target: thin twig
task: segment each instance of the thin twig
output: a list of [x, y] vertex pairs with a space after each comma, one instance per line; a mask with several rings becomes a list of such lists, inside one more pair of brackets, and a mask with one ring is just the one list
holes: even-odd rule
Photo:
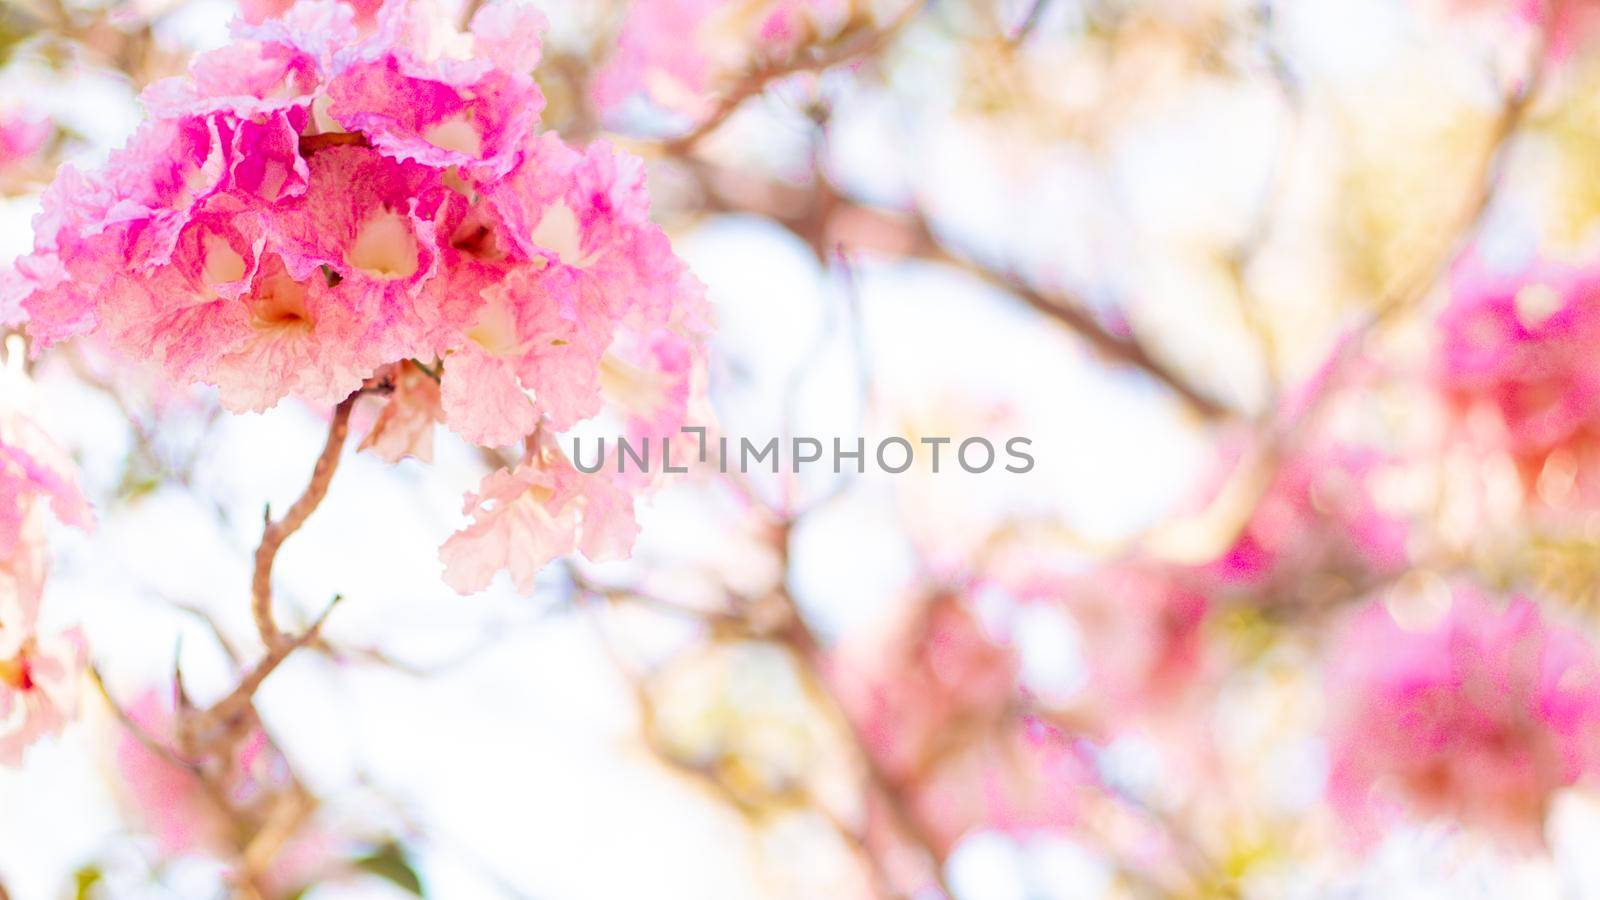
[[314, 622], [298, 635], [292, 638], [282, 636], [241, 680], [232, 692], [212, 706], [204, 715], [213, 723], [226, 724], [232, 721], [252, 703], [256, 692], [264, 681], [294, 652], [315, 642], [319, 637], [327, 618], [342, 599], [342, 595], [336, 595]]
[[134, 719], [112, 696], [97, 665], [90, 663], [87, 667], [87, 672], [92, 683], [101, 697], [124, 728], [147, 749], [175, 767], [200, 777], [201, 771], [197, 765], [178, 756], [176, 752], [152, 735]]
[[925, 0], [913, 0], [885, 27], [846, 37], [843, 41], [820, 48], [813, 56], [799, 53], [787, 60], [759, 67], [727, 92], [709, 115], [686, 133], [665, 142], [660, 149], [668, 155], [681, 156], [688, 154], [705, 138], [721, 127], [744, 102], [763, 93], [772, 83], [788, 76], [805, 72], [819, 72], [874, 55], [888, 45], [915, 17], [925, 5]]
[[794, 599], [788, 584], [788, 573], [792, 572], [791, 551], [792, 527], [785, 525], [773, 544], [782, 561], [785, 578], [774, 593], [785, 608], [789, 624], [780, 637], [794, 657], [809, 692], [826, 707], [849, 741], [870, 789], [884, 802], [901, 834], [928, 857], [930, 877], [945, 897], [955, 897], [944, 873], [945, 857], [939, 851], [937, 842], [895, 780], [882, 766], [829, 684], [822, 671], [825, 660], [822, 646]]
[[[1192, 412], [1209, 421], [1228, 417], [1232, 412], [1151, 351], [1135, 333], [1111, 327], [1089, 312], [1082, 299], [1044, 290], [1018, 275], [986, 264], [973, 255], [949, 246], [938, 237], [929, 217], [919, 209], [889, 210], [842, 194], [822, 180], [809, 189], [721, 167], [695, 156], [680, 161], [695, 179], [713, 212], [746, 212], [770, 218], [812, 246], [824, 240], [856, 252], [881, 253], [951, 266], [1003, 291], [1078, 335], [1104, 360], [1136, 368], [1176, 395]], [[828, 216], [816, 215], [819, 205], [828, 206]]]
[[349, 417], [357, 395], [352, 395], [339, 404], [334, 410], [324, 447], [315, 465], [309, 484], [283, 518], [275, 522], [268, 519], [255, 555], [255, 564], [252, 582], [252, 612], [261, 641], [270, 653], [284, 644], [285, 638], [278, 628], [273, 618], [271, 578], [276, 555], [285, 541], [299, 530], [325, 497], [337, 467], [349, 428]]

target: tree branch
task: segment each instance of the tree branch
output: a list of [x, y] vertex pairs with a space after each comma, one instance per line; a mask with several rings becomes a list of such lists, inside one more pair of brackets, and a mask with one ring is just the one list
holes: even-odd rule
[[712, 112], [688, 132], [665, 142], [661, 148], [667, 155], [682, 156], [693, 150], [699, 142], [721, 127], [744, 102], [763, 93], [772, 83], [788, 76], [805, 72], [821, 72], [839, 65], [867, 58], [882, 50], [912, 21], [925, 5], [925, 0], [913, 0], [895, 18], [882, 28], [864, 31], [847, 32], [834, 42], [816, 48], [811, 56], [799, 51], [789, 59], [758, 67], [724, 94]]
[[310, 482], [283, 518], [277, 521], [267, 520], [256, 554], [252, 586], [252, 612], [259, 635], [270, 656], [288, 641], [278, 628], [273, 617], [271, 575], [276, 556], [283, 543], [301, 527], [324, 499], [339, 462], [340, 455], [348, 434], [349, 418], [357, 395], [353, 394], [335, 408], [324, 447], [314, 467]]
[[1080, 299], [1044, 291], [1016, 274], [990, 266], [940, 240], [922, 210], [897, 211], [875, 206], [841, 194], [824, 181], [807, 188], [724, 168], [695, 156], [680, 160], [703, 193], [708, 211], [757, 214], [775, 221], [812, 246], [842, 246], [852, 250], [950, 265], [1014, 296], [1019, 301], [1077, 334], [1103, 359], [1140, 370], [1174, 394], [1196, 414], [1207, 420], [1226, 418], [1233, 412], [1151, 351], [1135, 334], [1114, 329], [1089, 312]]

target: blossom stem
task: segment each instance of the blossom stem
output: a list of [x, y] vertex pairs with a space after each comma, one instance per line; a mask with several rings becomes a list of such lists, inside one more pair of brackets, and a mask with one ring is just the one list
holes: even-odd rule
[[283, 543], [300, 529], [326, 496], [348, 435], [350, 415], [357, 395], [353, 394], [335, 407], [323, 449], [316, 462], [308, 485], [283, 518], [276, 521], [268, 520], [256, 552], [252, 588], [252, 613], [260, 638], [270, 654], [291, 641], [278, 628], [273, 616], [271, 578], [273, 565]]

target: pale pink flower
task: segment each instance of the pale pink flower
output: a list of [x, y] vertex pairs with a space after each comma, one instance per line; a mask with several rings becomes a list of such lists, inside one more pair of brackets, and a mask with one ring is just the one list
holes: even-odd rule
[[442, 418], [439, 381], [431, 374], [412, 362], [391, 365], [380, 371], [373, 379], [389, 386], [389, 395], [360, 445], [360, 449], [370, 449], [386, 462], [395, 463], [409, 455], [425, 463], [432, 461], [435, 429]]
[[445, 422], [469, 441], [485, 445], [510, 445], [532, 431], [541, 412], [551, 417], [551, 427], [560, 430], [599, 411], [599, 361], [610, 331], [589, 317], [599, 314], [581, 304], [571, 271], [559, 266], [521, 265], [482, 290], [470, 324], [449, 340], [442, 386]]
[[1076, 824], [1088, 798], [1098, 792], [1100, 781], [1085, 746], [1035, 717], [1025, 716], [995, 732], [985, 734], [941, 762], [914, 790], [915, 806], [940, 852], [947, 853], [969, 832], [980, 829], [999, 830], [1020, 838], [1036, 832], [1062, 832]]
[[36, 506], [44, 502], [63, 524], [88, 529], [92, 524], [92, 514], [76, 483], [75, 468], [62, 450], [32, 421], [18, 414], [6, 412], [0, 403], [0, 565], [5, 565], [31, 537], [25, 533]]
[[637, 532], [632, 497], [612, 482], [604, 470], [587, 474], [576, 469], [549, 437], [539, 439], [519, 466], [490, 473], [477, 492], [467, 496], [464, 512], [473, 518], [468, 527], [449, 538], [440, 549], [445, 581], [463, 595], [486, 589], [496, 572], [507, 569], [518, 592], [531, 593], [537, 573], [550, 560], [577, 551], [595, 562], [626, 558]]
[[1547, 32], [1544, 38], [1547, 56], [1558, 61], [1567, 60], [1583, 42], [1591, 38], [1600, 28], [1600, 4], [1592, 0], [1447, 0], [1446, 6], [1456, 13], [1476, 13], [1487, 12], [1500, 15], [1520, 27], [1541, 29]]
[[1458, 589], [1447, 616], [1424, 631], [1406, 631], [1378, 604], [1360, 611], [1332, 653], [1327, 679], [1331, 765], [1328, 787], [1330, 799], [1358, 839], [1369, 840], [1399, 811], [1421, 818], [1442, 817], [1492, 831], [1519, 843], [1540, 842], [1545, 813], [1553, 793], [1592, 771], [1600, 732], [1600, 672], [1593, 649], [1580, 635], [1542, 619], [1537, 605], [1517, 598], [1501, 609], [1472, 590]]
[[990, 636], [967, 605], [954, 596], [943, 596], [914, 611], [913, 616], [885, 638], [847, 649], [839, 656], [833, 682], [866, 747], [889, 774], [906, 778], [920, 770], [944, 735], [975, 720], [990, 721], [1004, 713], [1018, 693], [1016, 651]]
[[5, 599], [0, 597], [0, 765], [20, 764], [25, 749], [41, 738], [58, 735], [77, 712], [79, 682], [86, 663], [86, 651], [81, 633], [75, 628], [59, 634], [44, 635], [37, 632], [33, 621]]
[[47, 119], [12, 113], [0, 115], [0, 180], [8, 179], [12, 175], [23, 171], [40, 158], [54, 132], [54, 125]]
[[1128, 561], [1082, 572], [1065, 570], [1048, 559], [1022, 561], [1014, 572], [1003, 572], [996, 578], [999, 587], [1021, 602], [1053, 605], [1067, 614], [1077, 630], [1088, 681], [1072, 698], [1075, 712], [1108, 733], [1176, 720], [1174, 713], [1194, 702], [1216, 662], [1208, 656], [1206, 632], [1213, 606], [1214, 579], [1203, 572], [1163, 564]]
[[199, 776], [178, 763], [167, 746], [173, 727], [172, 705], [158, 690], [146, 690], [124, 710], [142, 735], [125, 728], [119, 735], [115, 751], [118, 784], [166, 857], [193, 852], [218, 852], [227, 846], [227, 818], [208, 794]]
[[39, 631], [40, 608], [48, 566], [45, 527], [48, 508], [61, 523], [86, 528], [92, 525], [91, 512], [76, 483], [75, 469], [65, 455], [24, 412], [22, 405], [30, 386], [20, 371], [0, 370], [0, 766], [20, 763], [24, 750], [40, 738], [58, 734], [76, 712], [78, 681], [86, 661], [82, 636], [75, 628], [59, 634]]
[[[581, 154], [547, 134], [536, 139], [507, 178], [486, 188], [487, 210], [455, 212], [443, 258], [454, 277], [436, 281], [446, 297], [437, 304], [447, 325], [440, 342], [445, 351], [444, 398], [446, 423], [468, 439], [483, 444], [510, 444], [529, 432], [540, 414], [558, 431], [601, 411], [604, 382], [611, 381], [613, 400], [674, 433], [687, 415], [682, 385], [702, 346], [707, 317], [702, 287], [673, 254], [665, 235], [650, 221], [640, 162], [598, 142]], [[644, 374], [647, 381], [610, 378], [603, 357], [615, 345], [611, 373]], [[643, 355], [642, 366], [629, 367], [625, 360]], [[636, 409], [642, 396], [651, 408]], [[687, 346], [672, 350], [675, 339]]]
[[1081, 630], [1088, 655], [1089, 691], [1094, 703], [1113, 721], [1134, 720], [1140, 712], [1158, 712], [1184, 698], [1204, 673], [1206, 665], [1204, 628], [1212, 605], [1207, 595], [1181, 573], [1160, 567], [1129, 566], [1102, 570], [1069, 584], [1061, 599]]
[[[209, 786], [195, 770], [183, 764], [173, 739], [176, 723], [171, 694], [152, 689], [144, 692], [124, 710], [139, 734], [124, 728], [118, 739], [114, 758], [119, 789], [156, 842], [163, 859], [193, 854], [225, 858], [237, 857], [257, 832], [282, 825], [272, 820], [278, 803], [296, 788], [288, 764], [257, 722], [220, 762], [212, 761]], [[264, 878], [274, 897], [292, 895], [326, 873], [339, 849], [333, 836], [313, 822], [301, 822], [274, 856]]]
[[935, 598], [885, 638], [850, 647], [835, 656], [832, 682], [861, 740], [886, 778], [911, 799], [920, 825], [945, 853], [971, 829], [994, 828], [1020, 834], [1068, 826], [1081, 808], [1082, 795], [1093, 786], [1092, 766], [1074, 742], [1032, 716], [1018, 714], [1025, 697], [1019, 684], [1016, 649], [987, 631], [965, 601], [949, 595]]

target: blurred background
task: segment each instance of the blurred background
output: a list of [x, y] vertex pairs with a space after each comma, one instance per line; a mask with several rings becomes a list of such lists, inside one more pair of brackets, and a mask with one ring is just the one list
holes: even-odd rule
[[[82, 344], [54, 349], [34, 366], [40, 421], [76, 458], [99, 521], [93, 534], [59, 534], [48, 615], [84, 627], [92, 665], [79, 721], [0, 776], [0, 893], [13, 897], [203, 898], [234, 895], [240, 866], [272, 897], [1107, 897], [1600, 896], [1600, 808], [1586, 756], [1546, 773], [1535, 763], [1545, 731], [1591, 736], [1538, 702], [1497, 716], [1475, 691], [1521, 697], [1517, 657], [1479, 683], [1445, 663], [1444, 693], [1388, 724], [1371, 724], [1367, 678], [1460, 608], [1465, 583], [1495, 609], [1522, 595], [1589, 660], [1600, 572], [1596, 469], [1600, 376], [1586, 325], [1600, 211], [1600, 61], [1589, 0], [538, 0], [551, 23], [537, 77], [548, 101], [542, 124], [577, 144], [604, 137], [647, 160], [654, 215], [707, 288], [717, 314], [709, 400], [723, 434], [769, 436], [1031, 439], [1032, 472], [910, 472], [690, 473], [639, 506], [643, 533], [630, 563], [552, 563], [526, 597], [505, 582], [467, 599], [442, 584], [436, 553], [485, 470], [482, 455], [441, 429], [432, 466], [349, 450], [326, 503], [278, 559], [279, 595], [309, 623], [336, 593], [345, 598], [319, 637], [262, 685], [247, 797], [216, 803], [145, 739], [171, 716], [174, 688], [215, 699], [257, 652], [247, 596], [262, 507], [297, 497], [324, 439], [324, 412], [289, 401], [263, 415], [230, 416], [207, 391], [173, 393], [151, 372]], [[279, 14], [273, 0], [7, 0], [0, 13], [0, 263], [28, 250], [39, 192], [64, 160], [92, 167], [137, 127], [139, 90], [228, 39], [230, 20]], [[1374, 610], [1397, 630], [1359, 642]], [[1354, 768], [1369, 774], [1355, 799], [1339, 778]]]

